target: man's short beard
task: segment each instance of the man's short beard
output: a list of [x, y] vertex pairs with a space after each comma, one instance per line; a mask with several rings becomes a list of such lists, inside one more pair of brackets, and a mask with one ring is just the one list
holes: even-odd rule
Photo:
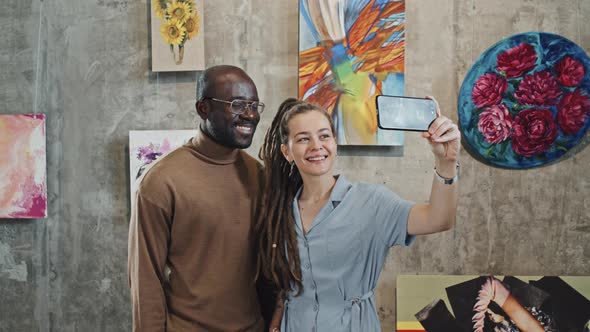
[[245, 149], [250, 147], [253, 141], [252, 136], [246, 144], [242, 144], [232, 136], [233, 127], [227, 130], [218, 130], [212, 126], [206, 126], [206, 128], [204, 131], [209, 137], [219, 144], [228, 148], [237, 149]]

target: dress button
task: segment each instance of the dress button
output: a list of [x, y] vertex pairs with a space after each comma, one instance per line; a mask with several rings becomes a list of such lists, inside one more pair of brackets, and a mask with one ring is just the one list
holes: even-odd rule
[[312, 284], [312, 289], [315, 290], [316, 290], [316, 285], [314, 284]]
[[310, 264], [309, 263], [305, 263], [304, 267], [305, 269], [309, 269], [310, 268]]
[[318, 311], [318, 304], [315, 304], [314, 307], [314, 311]]

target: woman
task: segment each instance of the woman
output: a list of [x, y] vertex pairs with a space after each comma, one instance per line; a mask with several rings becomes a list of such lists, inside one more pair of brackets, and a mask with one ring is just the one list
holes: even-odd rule
[[389, 249], [392, 245], [409, 245], [415, 235], [433, 233], [451, 229], [456, 213], [457, 161], [460, 145], [460, 134], [456, 125], [440, 114], [427, 132], [421, 135], [430, 143], [435, 159], [436, 173], [429, 204], [415, 204], [402, 199], [383, 186], [363, 183], [352, 183], [343, 176], [334, 176], [332, 172], [337, 152], [335, 129], [329, 115], [316, 106], [288, 98], [280, 107], [266, 136], [260, 155], [265, 164], [265, 193], [260, 217], [256, 225], [256, 232], [260, 235], [258, 262], [259, 273], [273, 282], [280, 291], [279, 304], [270, 327], [271, 331], [283, 331], [361, 331], [365, 332], [380, 331], [380, 324], [375, 308], [373, 292]]

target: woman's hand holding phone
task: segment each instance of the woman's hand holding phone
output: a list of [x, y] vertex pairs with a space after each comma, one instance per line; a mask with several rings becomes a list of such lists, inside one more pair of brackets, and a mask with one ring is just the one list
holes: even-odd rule
[[453, 123], [450, 119], [442, 115], [437, 101], [431, 96], [420, 98], [401, 96], [378, 95], [376, 99], [377, 117], [379, 128], [389, 130], [417, 131], [422, 132], [422, 136], [427, 139], [431, 146], [436, 159], [436, 167], [439, 174], [443, 176], [450, 175], [449, 178], [453, 178], [460, 149], [460, 141], [461, 135], [457, 125]]
[[448, 118], [442, 115], [438, 103], [432, 96], [425, 97], [432, 100], [436, 103], [436, 111], [437, 117], [433, 123], [430, 126], [427, 132], [422, 132], [422, 137], [427, 139], [432, 149], [432, 151], [436, 159], [436, 164], [437, 172], [442, 176], [452, 178], [455, 174], [456, 164], [459, 156], [461, 135], [457, 125]]

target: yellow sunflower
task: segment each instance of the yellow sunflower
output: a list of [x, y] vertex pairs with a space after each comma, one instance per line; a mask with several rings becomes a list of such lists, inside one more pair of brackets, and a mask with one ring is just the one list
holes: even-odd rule
[[199, 29], [200, 19], [197, 13], [195, 12], [188, 17], [184, 25], [185, 28], [187, 33], [187, 39], [190, 39], [195, 36], [199, 33]]
[[169, 0], [153, 0], [152, 3], [153, 10], [157, 17], [164, 19], [164, 18], [166, 14], [166, 9], [167, 5], [172, 1]]
[[178, 45], [182, 44], [186, 35], [186, 30], [180, 22], [174, 19], [170, 19], [161, 25], [160, 32], [163, 39], [167, 44], [174, 45]]
[[170, 4], [168, 5], [166, 10], [167, 16], [171, 19], [175, 19], [183, 25], [192, 12], [192, 8], [191, 3], [180, 1], [175, 0]]

